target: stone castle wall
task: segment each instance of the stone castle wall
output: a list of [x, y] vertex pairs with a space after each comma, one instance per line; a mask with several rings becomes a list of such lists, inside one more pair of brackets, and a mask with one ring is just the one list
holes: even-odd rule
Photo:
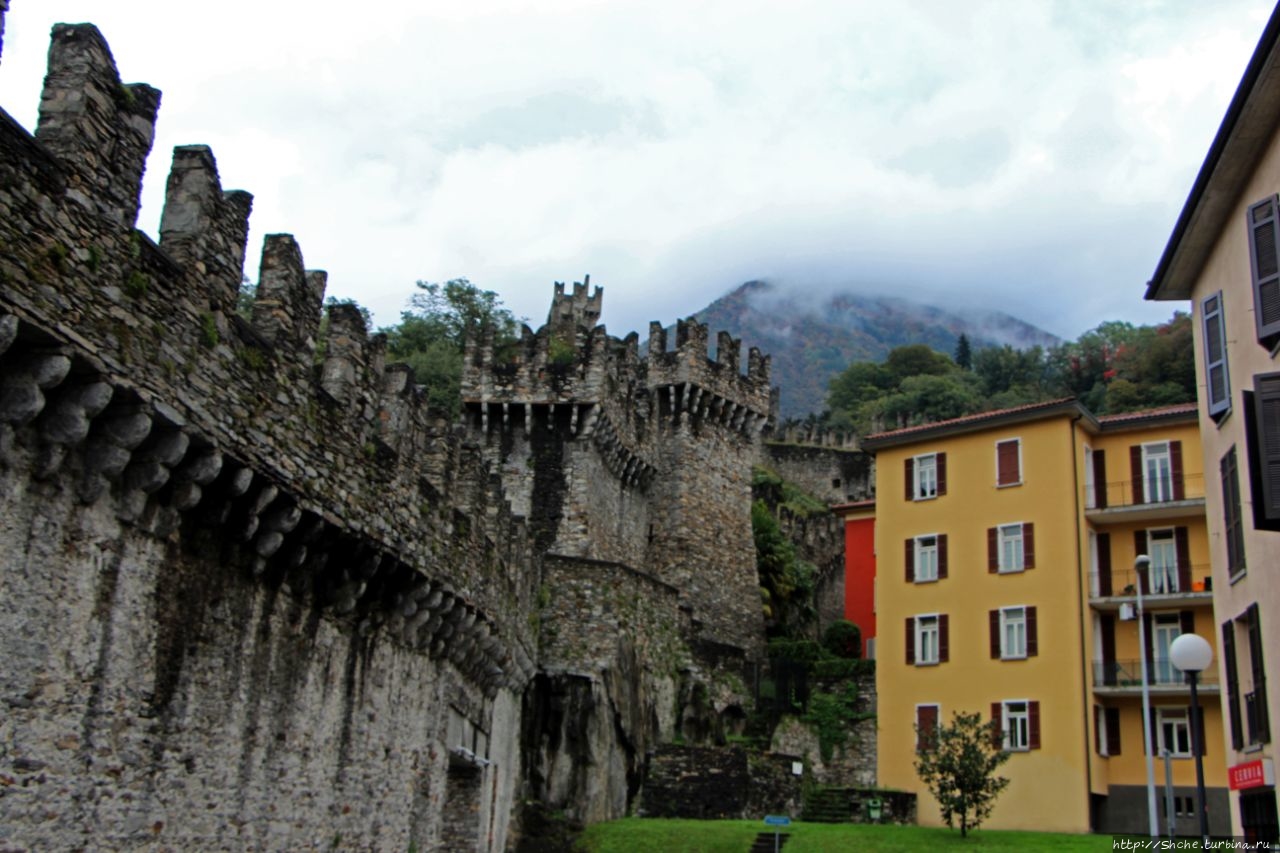
[[267, 237], [251, 320], [235, 313], [251, 196], [221, 189], [212, 153], [199, 145], [175, 149], [158, 247], [135, 229], [140, 183], [161, 93], [146, 85], [121, 85], [106, 42], [92, 25], [58, 26], [53, 33], [48, 77], [34, 137], [0, 111], [0, 510], [3, 556], [0, 641], [6, 663], [0, 682], [0, 845], [23, 847], [364, 847], [430, 849], [442, 843], [444, 814], [469, 816], [464, 833], [481, 849], [503, 849], [518, 781], [520, 695], [535, 671], [532, 617], [538, 584], [525, 522], [510, 513], [499, 478], [460, 434], [425, 408], [405, 369], [384, 366], [384, 342], [346, 305], [330, 308], [325, 360], [314, 366], [325, 274], [306, 270], [297, 244], [285, 234]]

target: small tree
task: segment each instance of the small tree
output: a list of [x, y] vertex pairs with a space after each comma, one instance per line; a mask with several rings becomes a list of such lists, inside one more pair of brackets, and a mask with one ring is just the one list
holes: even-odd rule
[[1008, 759], [1009, 754], [998, 747], [998, 728], [994, 722], [984, 723], [979, 713], [954, 712], [949, 726], [940, 722], [925, 731], [917, 726], [918, 747], [915, 764], [919, 776], [939, 803], [948, 826], [954, 828], [956, 819], [963, 838], [971, 828], [977, 828], [990, 814], [996, 798], [1009, 782], [1007, 778], [995, 775], [996, 769]]

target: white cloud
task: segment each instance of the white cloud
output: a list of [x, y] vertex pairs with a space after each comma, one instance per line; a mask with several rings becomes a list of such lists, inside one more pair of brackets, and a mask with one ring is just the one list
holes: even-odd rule
[[296, 233], [309, 265], [330, 270], [330, 293], [359, 298], [385, 323], [394, 320], [415, 279], [463, 276], [500, 293], [516, 312], [541, 321], [554, 279], [573, 280], [588, 272], [606, 288], [605, 319], [616, 334], [688, 313], [747, 278], [771, 276], [800, 288], [862, 287], [1005, 309], [1069, 337], [1108, 318], [1148, 321], [1167, 317], [1172, 306], [1142, 304], [1142, 290], [1270, 9], [1263, 0], [1110, 4], [993, 1], [972, 3], [718, 2], [301, 2], [232, 0], [200, 8], [167, 0], [13, 0], [0, 75], [0, 105], [32, 126], [49, 26], [57, 20], [90, 20], [100, 25], [127, 80], [146, 80], [165, 92], [140, 225], [155, 230], [172, 146], [207, 141], [217, 154], [224, 184], [255, 193], [250, 274], [263, 233]]

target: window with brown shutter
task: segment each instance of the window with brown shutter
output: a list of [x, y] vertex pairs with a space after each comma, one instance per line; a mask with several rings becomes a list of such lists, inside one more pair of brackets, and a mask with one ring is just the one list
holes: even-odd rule
[[1040, 713], [1040, 704], [1037, 700], [1033, 700], [1028, 703], [1029, 736], [1028, 749], [1041, 749]]
[[946, 452], [936, 453], [937, 485], [937, 496], [943, 496], [947, 494], [947, 456]]
[[998, 749], [1003, 749], [1003, 702], [993, 702], [990, 706], [992, 743], [993, 748]]
[[906, 617], [905, 622], [905, 661], [907, 665], [915, 665], [915, 626], [913, 617]]
[[1021, 483], [1020, 459], [1020, 439], [1015, 439], [996, 442], [997, 482], [998, 487], [1017, 485]]
[[1255, 431], [1257, 441], [1262, 503], [1266, 519], [1273, 521], [1280, 518], [1280, 372], [1254, 376], [1254, 410], [1256, 422]]
[[998, 659], [1002, 658], [1001, 623], [1000, 610], [994, 609], [989, 611], [989, 650], [991, 659]]
[[1023, 524], [1023, 569], [1031, 569], [1035, 568], [1035, 552], [1034, 523], [1028, 522]]
[[1000, 567], [999, 560], [999, 551], [998, 528], [992, 527], [987, 529], [988, 559], [988, 569], [989, 573], [997, 573]]
[[918, 705], [916, 719], [917, 738], [916, 751], [925, 749], [932, 745], [939, 718], [939, 705]]
[[1202, 337], [1205, 369], [1207, 413], [1216, 420], [1220, 420], [1231, 409], [1231, 398], [1224, 316], [1221, 290], [1202, 300]]
[[905, 500], [911, 501], [915, 499], [915, 487], [914, 458], [908, 457], [904, 461]]
[[1280, 338], [1280, 229], [1278, 229], [1277, 198], [1273, 195], [1249, 207], [1248, 216], [1252, 286], [1257, 339], [1262, 346], [1269, 350]]
[[938, 662], [949, 662], [949, 616], [941, 613], [938, 617], [938, 634], [939, 638], [938, 647]]
[[1106, 755], [1103, 743], [1105, 732], [1105, 720], [1102, 706], [1095, 704], [1093, 708], [1094, 734], [1094, 744], [1095, 752], [1100, 755]]
[[1178, 589], [1183, 593], [1192, 591], [1192, 568], [1190, 560], [1189, 541], [1189, 535], [1187, 527], [1179, 526], [1174, 529], [1175, 547], [1175, 556], [1177, 563]]
[[947, 534], [938, 534], [937, 539], [938, 565], [937, 574], [939, 579], [945, 579], [948, 575], [948, 539]]
[[914, 569], [915, 545], [915, 537], [905, 539], [904, 555], [905, 573], [905, 578], [906, 582], [914, 582], [915, 578]]
[[1029, 606], [1025, 608], [1026, 630], [1026, 657], [1034, 657], [1038, 655], [1038, 637], [1037, 610], [1036, 606]]

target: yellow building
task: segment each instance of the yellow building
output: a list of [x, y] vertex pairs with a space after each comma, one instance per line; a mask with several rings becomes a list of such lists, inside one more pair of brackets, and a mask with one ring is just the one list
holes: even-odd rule
[[[1178, 834], [1196, 833], [1188, 685], [1168, 660], [1168, 645], [1180, 632], [1195, 631], [1214, 643], [1199, 432], [1194, 404], [1099, 419], [1069, 398], [872, 435], [862, 445], [877, 456], [878, 762], [882, 786], [918, 792], [920, 824], [941, 824], [938, 806], [915, 774], [916, 728], [967, 710], [997, 721], [1003, 746], [1013, 754], [1000, 772], [1010, 779], [987, 825], [994, 828], [1146, 833], [1148, 824], [1140, 642], [1145, 642], [1156, 756], [1168, 749]], [[1216, 670], [1202, 678], [1206, 780], [1213, 833], [1230, 830]], [[1133, 564], [1138, 553], [1148, 555], [1152, 568], [1143, 574], [1143, 619], [1135, 618], [1139, 587]], [[1166, 828], [1163, 761], [1156, 759], [1160, 828]]]

